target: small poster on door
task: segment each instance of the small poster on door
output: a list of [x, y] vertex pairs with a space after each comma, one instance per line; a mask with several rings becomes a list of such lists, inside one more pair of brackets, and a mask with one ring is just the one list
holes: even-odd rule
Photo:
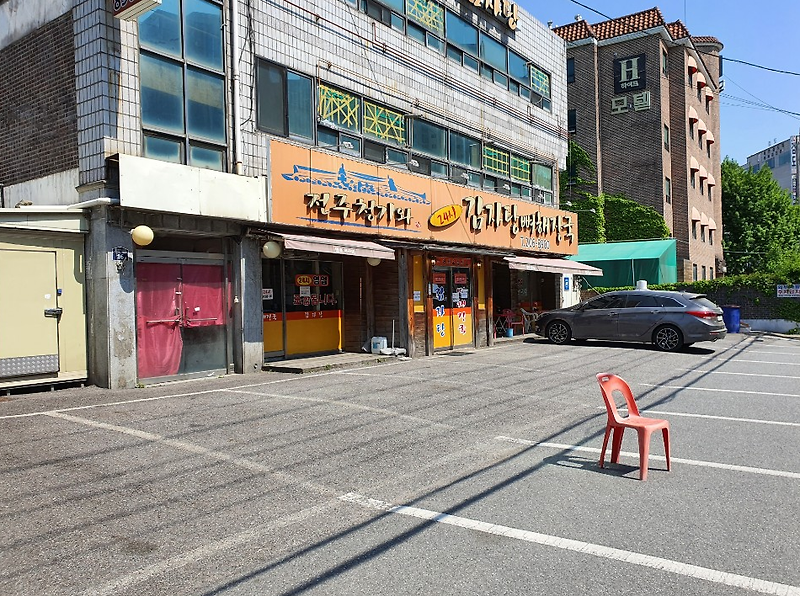
[[454, 280], [455, 284], [460, 286], [462, 285], [466, 285], [467, 283], [467, 275], [463, 273], [458, 273], [454, 274]]
[[272, 288], [262, 288], [262, 300], [272, 300], [274, 299], [274, 295], [273, 290]]
[[460, 298], [465, 300], [469, 298], [469, 292], [467, 288], [461, 288], [460, 291]]
[[300, 286], [299, 289], [299, 295], [302, 296], [310, 296], [311, 294], [311, 287], [309, 286]]
[[456, 292], [452, 293], [452, 300], [455, 304], [456, 303], [460, 300], [460, 296], [459, 292]]
[[416, 289], [413, 293], [413, 300], [416, 302], [420, 302], [421, 300], [421, 291], [417, 290]]

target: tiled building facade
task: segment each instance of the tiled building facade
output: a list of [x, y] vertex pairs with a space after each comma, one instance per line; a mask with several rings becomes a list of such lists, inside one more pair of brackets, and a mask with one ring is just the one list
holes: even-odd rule
[[798, 149], [800, 149], [800, 135], [794, 135], [783, 141], [774, 144], [752, 155], [747, 158], [746, 166], [756, 172], [763, 168], [769, 168], [774, 178], [782, 188], [789, 192], [794, 204], [800, 204], [800, 189], [798, 189]]
[[41, 220], [47, 212], [84, 220], [85, 258], [88, 378], [101, 386], [124, 387], [143, 381], [260, 370], [265, 360], [344, 350], [360, 351], [374, 337], [395, 335], [395, 345], [416, 356], [461, 346], [484, 346], [494, 341], [496, 315], [501, 306], [552, 307], [573, 301], [551, 263], [578, 250], [575, 215], [558, 210], [558, 170], [566, 166], [565, 42], [513, 3], [472, 0], [325, 0], [275, 3], [246, 0], [164, 0], [147, 11], [149, 1], [55, 0], [38, 11], [22, 0], [6, 0], [0, 4], [0, 79], [16, 91], [0, 98], [2, 225], [14, 234], [30, 234], [11, 215]]
[[653, 208], [663, 216], [677, 242], [678, 280], [709, 279], [723, 273], [719, 135], [719, 54], [723, 45], [713, 37], [692, 37], [680, 21], [667, 24], [657, 7], [643, 12], [594, 24], [581, 20], [556, 28], [555, 32], [567, 41], [568, 71], [568, 115], [571, 138], [589, 154], [597, 168], [597, 184], [590, 192], [623, 195]]

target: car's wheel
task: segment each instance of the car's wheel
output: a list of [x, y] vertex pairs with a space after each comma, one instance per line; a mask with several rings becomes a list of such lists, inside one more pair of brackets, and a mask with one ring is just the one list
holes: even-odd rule
[[653, 343], [660, 351], [673, 352], [681, 349], [683, 345], [683, 336], [681, 332], [677, 327], [670, 325], [665, 325], [656, 329], [653, 336]]
[[547, 338], [553, 343], [560, 345], [567, 343], [571, 339], [572, 333], [568, 324], [563, 321], [557, 320], [552, 322], [547, 326], [546, 333]]

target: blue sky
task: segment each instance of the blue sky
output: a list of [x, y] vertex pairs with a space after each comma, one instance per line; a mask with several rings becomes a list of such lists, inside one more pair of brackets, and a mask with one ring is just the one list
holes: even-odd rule
[[[693, 36], [714, 36], [724, 44], [723, 57], [744, 61], [775, 69], [800, 73], [800, 51], [797, 40], [800, 21], [800, 2], [796, 0], [765, 0], [763, 4], [740, 0], [595, 0], [580, 0], [582, 4], [614, 18], [658, 6], [667, 22], [681, 20]], [[800, 117], [767, 110], [752, 104], [764, 104], [800, 114], [800, 76], [775, 73], [725, 60], [723, 66], [724, 91], [720, 97], [721, 121], [720, 144], [722, 157], [729, 156], [742, 165], [748, 156], [800, 132]], [[590, 23], [601, 22], [605, 18], [569, 0], [517, 0], [518, 4], [543, 23], [553, 20], [555, 26], [567, 24], [578, 14]]]

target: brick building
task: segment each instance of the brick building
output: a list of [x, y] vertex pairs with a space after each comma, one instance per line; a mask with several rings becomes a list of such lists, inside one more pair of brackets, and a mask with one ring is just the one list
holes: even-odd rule
[[597, 168], [597, 183], [592, 193], [620, 194], [653, 208], [663, 216], [677, 242], [678, 276], [679, 281], [712, 278], [724, 272], [722, 244], [719, 132], [719, 54], [723, 46], [715, 37], [693, 37], [679, 20], [668, 24], [657, 7], [642, 12], [593, 24], [580, 20], [554, 29], [567, 43], [568, 126], [571, 138], [589, 154]]
[[[482, 347], [494, 342], [497, 314], [503, 308], [563, 305], [577, 299], [568, 278], [581, 271], [560, 258], [577, 252], [576, 215], [558, 209], [558, 170], [566, 166], [566, 42], [510, 1], [454, 0], [321, 0], [270, 2], [247, 0], [53, 0], [46, 3], [0, 0], [0, 225], [6, 238], [58, 233], [47, 222], [55, 216], [83, 221], [69, 230], [85, 235], [84, 252], [74, 258], [73, 271], [85, 277], [88, 378], [101, 386], [122, 387], [145, 381], [260, 370], [265, 360], [360, 349], [374, 336], [395, 337], [395, 344], [416, 357], [460, 346]], [[53, 328], [76, 315], [74, 309], [64, 309], [51, 319]], [[36, 370], [35, 354], [15, 354], [13, 360]], [[47, 293], [57, 303], [61, 292]]]

